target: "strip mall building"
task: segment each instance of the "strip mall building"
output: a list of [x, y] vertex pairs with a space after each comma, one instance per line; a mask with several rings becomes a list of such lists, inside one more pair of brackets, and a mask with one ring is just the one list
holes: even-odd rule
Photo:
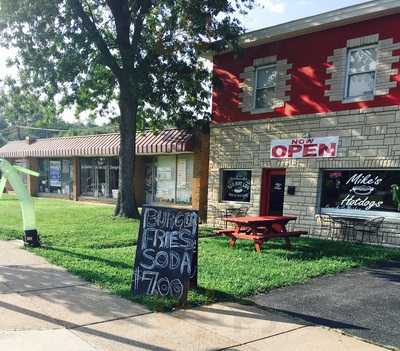
[[234, 53], [229, 51], [213, 56], [213, 69], [215, 80], [212, 105], [213, 119], [210, 132], [209, 203], [209, 220], [213, 221], [217, 209], [247, 206], [251, 215], [285, 214], [297, 216], [296, 228], [307, 230], [313, 235], [323, 235], [319, 219], [322, 214], [347, 215], [364, 217], [381, 216], [386, 217], [382, 229], [385, 233], [384, 243], [400, 245], [400, 220], [399, 205], [393, 200], [392, 185], [400, 185], [400, 2], [391, 0], [379, 0], [248, 33], [241, 38], [242, 53]]
[[[0, 156], [15, 163], [39, 172], [41, 177], [26, 176], [26, 182], [32, 196], [64, 198], [74, 200], [114, 202], [118, 193], [119, 161], [118, 157], [120, 139], [119, 134], [104, 134], [102, 135], [78, 136], [33, 140], [29, 138], [22, 141], [13, 141], [0, 148]], [[137, 136], [136, 145], [136, 174], [134, 182], [135, 195], [138, 205], [149, 204], [186, 207], [199, 210], [201, 218], [205, 219], [206, 214], [209, 142], [208, 134], [183, 130], [169, 129], [156, 134], [148, 132]]]

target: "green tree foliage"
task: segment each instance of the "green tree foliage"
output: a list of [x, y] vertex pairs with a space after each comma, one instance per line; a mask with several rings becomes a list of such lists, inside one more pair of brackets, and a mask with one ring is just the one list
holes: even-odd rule
[[120, 194], [116, 214], [129, 217], [138, 217], [133, 190], [135, 137], [137, 126], [157, 128], [161, 125], [172, 124], [180, 127], [193, 126], [198, 119], [208, 117], [209, 101], [208, 71], [199, 58], [206, 50], [219, 50], [235, 42], [242, 29], [235, 15], [237, 11], [244, 12], [253, 5], [253, 0], [39, 0], [0, 0], [0, 40], [3, 45], [15, 47], [18, 53], [15, 63], [26, 85], [37, 96], [59, 101], [60, 106], [74, 106], [76, 113], [89, 110], [98, 113], [110, 113], [110, 106], [117, 101], [119, 111], [113, 118], [117, 119], [121, 136], [120, 169]]
[[30, 90], [28, 85], [21, 84], [21, 80], [17, 80], [12, 78], [6, 78], [4, 81], [0, 91], [0, 114], [9, 126], [35, 126], [37, 127], [50, 125], [54, 121], [56, 114], [56, 107], [54, 101], [45, 96], [40, 97]]

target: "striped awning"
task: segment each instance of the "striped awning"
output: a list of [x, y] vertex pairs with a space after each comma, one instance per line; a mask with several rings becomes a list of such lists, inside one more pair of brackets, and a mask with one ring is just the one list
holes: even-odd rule
[[[116, 132], [111, 134], [106, 134], [83, 136], [76, 136], [44, 139], [13, 141], [0, 148], [0, 157], [5, 158], [28, 158], [79, 157], [102, 156], [117, 156], [119, 153], [120, 135]], [[140, 155], [153, 154], [193, 152], [193, 135], [189, 130], [168, 129], [157, 133], [147, 132], [138, 134], [136, 140], [136, 153]]]

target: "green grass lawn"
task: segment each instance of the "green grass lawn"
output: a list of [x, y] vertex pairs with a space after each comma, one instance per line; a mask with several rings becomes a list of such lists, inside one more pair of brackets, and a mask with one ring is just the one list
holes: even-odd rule
[[[227, 238], [202, 238], [199, 242], [199, 289], [190, 292], [188, 302], [193, 305], [222, 300], [233, 300], [275, 288], [303, 282], [311, 278], [327, 274], [332, 274], [355, 267], [392, 259], [400, 259], [400, 250], [347, 243], [308, 239], [293, 240], [293, 250], [287, 251], [279, 240], [264, 244], [264, 249], [261, 254], [255, 253], [252, 243], [248, 241], [239, 241], [235, 249], [227, 248]], [[31, 250], [54, 263], [114, 293], [130, 299], [144, 303], [150, 307], [159, 310], [169, 309], [174, 306], [174, 301], [151, 298], [132, 298], [130, 291], [133, 262], [138, 231], [138, 222], [112, 217], [113, 207], [107, 205], [81, 204], [70, 201], [47, 199], [35, 199], [39, 231], [44, 247]], [[0, 239], [8, 239], [21, 238], [22, 228], [19, 202], [7, 195], [0, 203]], [[210, 231], [205, 229], [200, 232], [201, 236], [207, 236]]]

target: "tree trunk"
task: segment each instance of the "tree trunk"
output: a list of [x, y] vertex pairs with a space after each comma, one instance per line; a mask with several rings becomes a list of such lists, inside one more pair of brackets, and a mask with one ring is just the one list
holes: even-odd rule
[[134, 188], [135, 166], [135, 154], [136, 150], [135, 146], [136, 136], [136, 128], [137, 102], [129, 93], [129, 88], [120, 85], [120, 95], [119, 99], [120, 117], [119, 129], [120, 131], [120, 142], [119, 165], [119, 191], [117, 205], [115, 209], [115, 215], [130, 218], [138, 219], [140, 216], [135, 199]]

